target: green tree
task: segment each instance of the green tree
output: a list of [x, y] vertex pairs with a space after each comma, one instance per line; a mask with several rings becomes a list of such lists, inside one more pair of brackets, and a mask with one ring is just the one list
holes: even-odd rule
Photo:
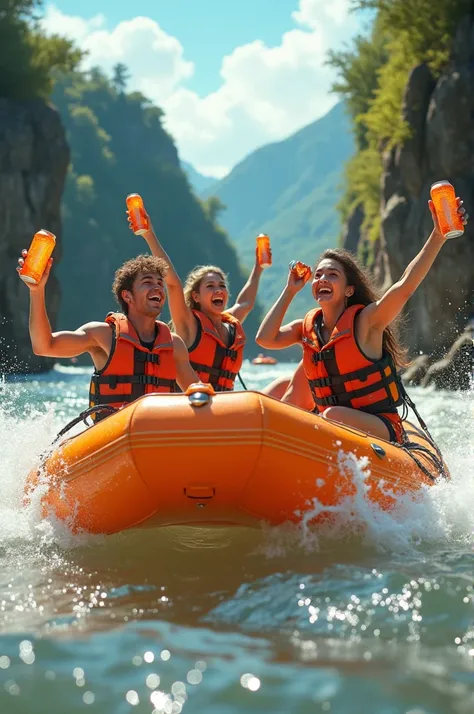
[[116, 92], [120, 94], [125, 92], [128, 82], [130, 78], [130, 74], [127, 67], [122, 63], [117, 63], [113, 68], [112, 84]]
[[203, 208], [210, 221], [214, 224], [217, 223], [219, 215], [227, 208], [218, 196], [210, 196], [207, 200], [202, 202]]
[[398, 37], [405, 41], [406, 45], [418, 60], [426, 62], [434, 72], [439, 72], [448, 60], [454, 34], [460, 19], [471, 11], [473, 0], [352, 0], [354, 9], [367, 9], [376, 10], [382, 27], [394, 37]]
[[354, 122], [354, 132], [357, 145], [360, 149], [364, 149], [368, 144], [367, 135], [367, 127], [357, 119], [367, 112], [378, 87], [379, 71], [388, 60], [387, 33], [382, 29], [380, 21], [376, 17], [370, 37], [360, 35], [355, 38], [352, 48], [337, 52], [329, 51], [327, 62], [338, 72], [338, 78], [332, 86], [332, 91], [340, 95], [345, 101]]
[[41, 8], [41, 0], [2, 0], [2, 6], [0, 10], [0, 96], [18, 99], [26, 99], [34, 97], [48, 97], [52, 90], [54, 71], [59, 69], [68, 71], [76, 67], [82, 56], [82, 52], [74, 47], [72, 42], [58, 36], [48, 37], [40, 30], [35, 12]]

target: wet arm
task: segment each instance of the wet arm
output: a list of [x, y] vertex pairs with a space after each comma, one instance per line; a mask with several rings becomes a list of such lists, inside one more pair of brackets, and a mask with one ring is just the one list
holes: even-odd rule
[[246, 283], [243, 287], [238, 296], [235, 304], [227, 311], [240, 321], [243, 322], [253, 308], [255, 304], [258, 289], [261, 275], [263, 271], [257, 260]]
[[282, 322], [288, 308], [293, 298], [293, 294], [285, 288], [276, 302], [265, 317], [256, 335], [256, 341], [258, 345], [266, 349], [282, 349], [288, 347], [301, 341], [302, 333], [302, 320], [297, 320], [282, 326]]
[[72, 332], [66, 331], [52, 332], [46, 308], [44, 290], [30, 293], [30, 306], [29, 329], [34, 354], [47, 357], [68, 358], [77, 356], [99, 347], [96, 337], [98, 330], [103, 329], [102, 323], [89, 323]]
[[176, 330], [185, 342], [189, 344], [194, 340], [196, 332], [196, 320], [191, 310], [185, 302], [183, 288], [181, 281], [168, 255], [160, 243], [152, 227], [144, 236], [152, 255], [164, 259], [168, 266], [168, 270], [165, 280], [168, 294], [170, 313]]
[[173, 333], [173, 346], [175, 363], [176, 367], [177, 381], [181, 390], [184, 391], [189, 387], [189, 385], [200, 381], [198, 376], [190, 364], [188, 351], [182, 339], [177, 335]]

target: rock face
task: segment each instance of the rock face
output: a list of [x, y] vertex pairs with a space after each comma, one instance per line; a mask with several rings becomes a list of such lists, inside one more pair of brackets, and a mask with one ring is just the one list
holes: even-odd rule
[[[54, 253], [55, 263], [61, 258], [61, 234], [60, 205], [69, 159], [69, 151], [64, 130], [56, 110], [41, 100], [19, 102], [0, 98], [0, 212], [1, 222], [0, 247], [0, 372], [9, 373], [45, 371], [51, 367], [53, 361], [33, 355], [28, 330], [29, 290], [19, 279], [15, 270], [21, 250], [28, 247], [35, 232], [42, 227], [56, 234], [57, 243]], [[59, 284], [55, 278], [54, 268], [47, 287], [47, 302], [49, 315], [53, 329], [59, 305]]]
[[421, 351], [440, 357], [446, 352], [465, 326], [468, 313], [472, 310], [474, 291], [474, 58], [474, 26], [471, 18], [466, 18], [461, 24], [456, 35], [449, 67], [436, 83], [426, 65], [420, 65], [412, 70], [405, 92], [403, 114], [411, 129], [411, 137], [405, 144], [390, 151], [384, 157], [384, 172], [382, 182], [382, 229], [379, 254], [377, 260], [379, 282], [385, 286], [398, 279], [410, 261], [422, 247], [433, 227], [427, 204], [431, 183], [444, 178], [452, 182], [472, 217], [463, 237], [446, 242], [426, 279], [408, 303], [409, 316], [402, 336], [413, 353]]

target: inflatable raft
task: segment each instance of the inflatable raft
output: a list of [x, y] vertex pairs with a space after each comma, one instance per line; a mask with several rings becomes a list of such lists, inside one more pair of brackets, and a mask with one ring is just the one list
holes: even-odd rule
[[276, 358], [270, 356], [266, 356], [261, 353], [256, 357], [252, 360], [252, 364], [255, 365], [275, 365], [278, 363]]
[[262, 521], [273, 524], [306, 519], [315, 524], [328, 516], [328, 509], [356, 491], [352, 470], [345, 465], [344, 453], [366, 458], [369, 475], [367, 479], [368, 497], [385, 509], [391, 508], [399, 494], [417, 491], [423, 485], [432, 485], [446, 468], [436, 449], [421, 431], [407, 422], [410, 444], [404, 448], [337, 424], [257, 392], [234, 392], [214, 394], [210, 385], [192, 385], [185, 394], [147, 395], [98, 422], [83, 432], [64, 440], [44, 460], [39, 470], [28, 475], [27, 494], [39, 485], [43, 516], [54, 515], [76, 532], [111, 534], [132, 528], [180, 525], [219, 525], [258, 526]]

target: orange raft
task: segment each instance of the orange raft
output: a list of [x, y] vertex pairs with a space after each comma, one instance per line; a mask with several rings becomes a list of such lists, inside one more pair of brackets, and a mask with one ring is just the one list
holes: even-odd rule
[[257, 526], [263, 521], [273, 524], [300, 521], [303, 516], [312, 524], [328, 517], [325, 508], [333, 506], [356, 491], [353, 472], [344, 466], [340, 455], [352, 453], [358, 458], [365, 456], [370, 474], [366, 480], [367, 496], [386, 510], [393, 505], [398, 494], [417, 491], [421, 486], [433, 484], [439, 475], [436, 452], [424, 435], [411, 424], [407, 425], [413, 444], [422, 448], [413, 452], [353, 429], [344, 427], [257, 392], [233, 392], [214, 394], [210, 385], [192, 385], [185, 394], [152, 394], [144, 396], [81, 433], [65, 440], [44, 462], [40, 470], [28, 475], [27, 494], [41, 481], [43, 517], [53, 514], [76, 532], [112, 534], [131, 528], [179, 525], [209, 526], [222, 525]]
[[273, 365], [277, 364], [277, 359], [273, 357], [267, 355], [267, 356], [263, 355], [263, 353], [260, 353], [259, 355], [252, 360], [252, 364], [255, 365]]

